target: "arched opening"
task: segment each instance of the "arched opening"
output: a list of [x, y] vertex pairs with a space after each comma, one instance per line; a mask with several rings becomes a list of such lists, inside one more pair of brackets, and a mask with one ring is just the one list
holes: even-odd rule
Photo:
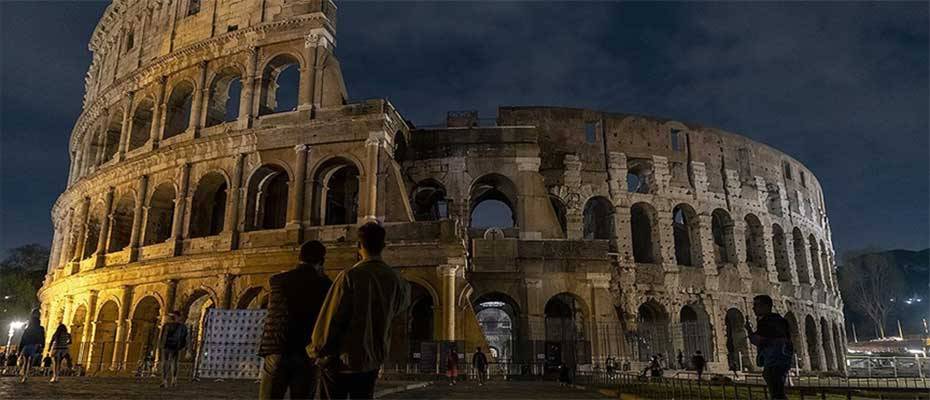
[[434, 353], [435, 349], [429, 346], [423, 346], [423, 344], [434, 340], [434, 310], [435, 302], [429, 291], [421, 285], [413, 282], [408, 282], [411, 289], [410, 306], [407, 310], [405, 318], [397, 318], [392, 322], [391, 337], [391, 346], [390, 357], [397, 363], [406, 363], [414, 359], [415, 353], [420, 353], [420, 362], [425, 365], [433, 365], [438, 354]]
[[151, 98], [145, 97], [137, 104], [133, 114], [131, 124], [131, 130], [129, 140], [128, 150], [131, 151], [144, 145], [150, 139], [153, 120], [153, 114], [154, 104]]
[[834, 328], [832, 332], [834, 341], [833, 339], [835, 359], [836, 365], [838, 370], [844, 370], [846, 363], [845, 359], [846, 353], [844, 343], [842, 340], [843, 336], [841, 334], [843, 330], [842, 326], [838, 324], [834, 324]]
[[784, 282], [791, 282], [791, 276], [789, 264], [787, 244], [784, 232], [779, 224], [773, 224], [772, 230], [774, 251], [776, 268], [779, 281]]
[[83, 339], [85, 332], [85, 320], [87, 317], [87, 310], [84, 305], [80, 305], [75, 311], [72, 317], [69, 331], [72, 341], [70, 345], [69, 352], [72, 358], [72, 366], [82, 362], [81, 358], [85, 351], [85, 344], [83, 343]]
[[249, 180], [246, 213], [247, 229], [251, 230], [272, 229], [284, 228], [286, 223], [289, 192], [289, 177], [287, 173], [282, 167], [272, 164], [266, 164], [256, 170]]
[[159, 302], [152, 296], [146, 296], [138, 303], [132, 316], [129, 327], [128, 345], [125, 369], [135, 371], [148, 358], [154, 361], [155, 357], [155, 353], [158, 346], [159, 330], [159, 323], [161, 312]]
[[145, 245], [149, 245], [166, 242], [170, 237], [172, 233], [176, 194], [174, 185], [170, 182], [163, 182], [156, 187], [150, 199], [143, 243]]
[[116, 337], [117, 322], [119, 307], [115, 301], [109, 300], [99, 309], [96, 322], [93, 328], [93, 349], [90, 354], [91, 358], [87, 362], [86, 368], [94, 370], [100, 370], [108, 368], [112, 363]]
[[182, 309], [185, 314], [184, 323], [189, 327], [189, 340], [191, 345], [187, 346], [187, 351], [182, 355], [181, 360], [188, 361], [193, 361], [195, 356], [201, 349], [204, 337], [203, 337], [207, 312], [216, 306], [207, 291], [197, 290], [188, 298], [188, 306]]
[[210, 172], [203, 176], [198, 183], [191, 205], [191, 212], [189, 232], [191, 238], [203, 237], [217, 235], [222, 232], [224, 227], [227, 192], [228, 185], [224, 176], [216, 172]]
[[564, 202], [558, 197], [550, 194], [549, 199], [555, 215], [561, 229], [562, 235], [563, 238], [567, 237], [568, 232], [567, 229], [567, 211]]
[[517, 348], [515, 339], [520, 337], [519, 332], [519, 313], [516, 302], [509, 296], [498, 292], [484, 294], [474, 302], [474, 308], [479, 324], [494, 358], [496, 361], [505, 363], [515, 361]]
[[260, 287], [253, 287], [246, 290], [239, 298], [236, 304], [236, 309], [243, 310], [248, 309], [252, 310], [257, 309], [263, 309], [261, 302], [260, 294], [261, 294], [263, 289]]
[[397, 131], [394, 137], [394, 146], [393, 157], [396, 162], [401, 163], [405, 161], [407, 157], [407, 142], [403, 132]]
[[821, 344], [819, 340], [816, 323], [812, 317], [809, 314], [805, 319], [805, 336], [807, 343], [807, 348], [810, 362], [811, 370], [818, 371], [823, 370], [823, 365], [821, 364], [821, 360], [819, 356], [819, 349], [821, 349]]
[[[804, 348], [801, 341], [803, 337], [801, 333], [801, 328], [797, 319], [792, 312], [788, 311], [785, 315], [785, 318], [788, 324], [791, 338], [792, 342], [792, 346], [799, 358], [800, 356], [800, 351]], [[800, 368], [803, 366], [799, 365], [796, 367]]]
[[712, 234], [714, 245], [714, 255], [716, 264], [726, 264], [735, 263], [737, 260], [734, 233], [734, 223], [728, 212], [719, 208], [712, 211]]
[[670, 360], [673, 353], [671, 338], [669, 334], [669, 317], [667, 312], [663, 306], [654, 300], [650, 300], [639, 306], [637, 313], [637, 323], [638, 327], [635, 336], [637, 347], [636, 346], [637, 358], [640, 361], [649, 361], [652, 356], [660, 354], [664, 355], [666, 360]]
[[754, 214], [747, 214], [744, 219], [746, 224], [745, 237], [746, 258], [749, 265], [753, 267], [767, 268], [766, 256], [765, 253], [764, 231], [760, 220]]
[[800, 283], [810, 283], [810, 273], [808, 267], [808, 261], [805, 252], [805, 241], [803, 235], [799, 229], [795, 227], [792, 232], [793, 242], [794, 258], [797, 270], [798, 279]]
[[586, 204], [583, 213], [583, 234], [585, 239], [611, 240], [614, 236], [614, 208], [608, 199], [600, 196], [591, 198]]
[[708, 315], [702, 306], [694, 304], [682, 306], [679, 320], [681, 327], [682, 341], [684, 354], [690, 357], [700, 351], [707, 361], [712, 361], [714, 357], [713, 346], [713, 339], [712, 335], [713, 329]]
[[170, 138], [185, 132], [189, 127], [194, 87], [190, 82], [183, 81], [175, 85], [165, 105], [165, 118], [164, 139]]
[[415, 187], [411, 195], [411, 203], [416, 221], [433, 221], [448, 218], [449, 205], [446, 196], [446, 190], [439, 182], [430, 179], [421, 182]]
[[631, 193], [640, 193], [647, 194], [651, 192], [651, 178], [653, 174], [653, 165], [652, 160], [640, 159], [628, 159], [627, 165], [628, 171], [626, 179], [627, 187], [627, 191]]
[[832, 340], [831, 327], [827, 322], [825, 318], [821, 317], [820, 321], [821, 335], [821, 342], [823, 346], [823, 350], [826, 364], [824, 370], [836, 370], [836, 366], [834, 354], [834, 346], [830, 346]]
[[104, 156], [103, 161], [106, 162], [113, 159], [119, 148], [121, 136], [123, 116], [123, 112], [120, 108], [112, 112], [109, 117], [104, 135]]
[[574, 295], [567, 293], [561, 293], [554, 296], [547, 302], [544, 310], [545, 314], [546, 349], [546, 367], [550, 368], [562, 365], [573, 366], [590, 363], [590, 343], [586, 334], [586, 315], [584, 307], [580, 300]]
[[673, 210], [673, 232], [676, 263], [683, 266], [692, 266], [700, 262], [699, 221], [696, 213], [693, 208], [686, 204], [679, 204]]
[[728, 368], [732, 371], [741, 371], [745, 369], [753, 370], [754, 366], [749, 351], [749, 344], [745, 324], [746, 321], [742, 312], [735, 308], [729, 308], [726, 313], [725, 319], [727, 340], [726, 341]]
[[470, 205], [471, 209], [470, 220], [470, 227], [481, 229], [494, 227], [501, 228], [511, 228], [517, 226], [515, 201], [517, 197], [516, 186], [507, 178], [498, 174], [489, 174], [478, 179], [472, 186], [470, 193]]
[[134, 216], [135, 200], [131, 193], [126, 193], [120, 197], [116, 204], [111, 216], [109, 239], [107, 253], [121, 251], [129, 245], [132, 229]]
[[100, 130], [104, 129], [98, 125], [94, 129], [90, 130], [85, 133], [86, 139], [83, 153], [82, 170], [84, 174], [89, 173], [92, 167], [97, 166], [97, 155], [103, 151], [104, 145]]
[[330, 160], [320, 167], [315, 176], [316, 183], [314, 201], [315, 220], [320, 221], [325, 225], [334, 225], [353, 224], [357, 222], [359, 205], [360, 177], [359, 169], [351, 162], [344, 159], [339, 158]]
[[209, 97], [206, 112], [206, 127], [213, 126], [228, 122], [232, 122], [238, 119], [242, 86], [240, 72], [235, 68], [231, 67], [227, 67], [218, 72], [210, 86]]
[[275, 57], [267, 64], [262, 74], [259, 111], [259, 115], [265, 115], [296, 110], [298, 102], [298, 97], [300, 66], [298, 60], [290, 55], [283, 54]]
[[808, 238], [810, 258], [811, 262], [811, 269], [813, 273], [815, 282], [819, 284], [824, 287], [827, 287], [822, 272], [820, 260], [820, 252], [819, 248], [818, 243], [815, 237], [811, 234]]
[[93, 210], [90, 211], [87, 220], [82, 259], [88, 259], [96, 253], [101, 234], [101, 221], [106, 217], [101, 203], [97, 203]]
[[659, 258], [656, 252], [657, 248], [654, 244], [654, 238], [658, 237], [656, 230], [656, 211], [652, 206], [646, 203], [636, 203], [630, 208], [631, 216], [632, 250], [635, 263], [657, 263]]

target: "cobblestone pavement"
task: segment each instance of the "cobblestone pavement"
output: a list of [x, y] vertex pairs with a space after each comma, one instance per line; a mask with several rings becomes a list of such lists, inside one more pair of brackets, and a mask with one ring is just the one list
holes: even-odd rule
[[482, 386], [469, 382], [458, 383], [454, 387], [442, 382], [437, 382], [432, 385], [422, 389], [417, 389], [385, 396], [384, 399], [492, 399], [496, 400], [505, 399], [530, 399], [534, 400], [543, 399], [604, 399], [608, 397], [600, 393], [559, 386], [557, 383], [549, 381], [492, 381]]

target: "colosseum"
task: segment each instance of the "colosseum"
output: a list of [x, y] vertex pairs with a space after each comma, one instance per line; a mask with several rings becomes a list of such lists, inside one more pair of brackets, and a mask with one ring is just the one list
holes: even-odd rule
[[754, 294], [770, 294], [791, 325], [800, 368], [811, 371], [843, 371], [845, 342], [842, 302], [836, 283], [834, 254], [822, 190], [817, 178], [798, 161], [766, 145], [721, 130], [662, 118], [561, 107], [500, 107], [493, 121], [470, 111], [449, 112], [442, 126], [415, 126], [384, 98], [349, 102], [335, 51], [337, 5], [330, 0], [116, 0], [106, 10], [89, 41], [93, 60], [86, 76], [84, 105], [70, 138], [71, 165], [67, 187], [51, 210], [54, 235], [47, 279], [39, 294], [45, 326], [68, 325], [74, 334], [73, 353], [91, 371], [132, 371], [150, 349], [167, 312], [178, 309], [197, 333], [207, 309], [256, 309], [266, 306], [269, 275], [293, 267], [300, 242], [316, 239], [330, 247], [326, 270], [332, 275], [355, 263], [354, 227], [367, 220], [380, 220], [389, 232], [387, 260], [411, 282], [413, 301], [405, 320], [395, 322], [390, 363], [430, 363], [438, 343], [456, 343], [462, 350], [488, 345], [496, 361], [515, 365], [569, 363], [585, 368], [602, 367], [609, 358], [640, 363], [655, 353], [674, 361], [677, 352], [706, 354], [712, 371], [753, 370], [755, 354], [743, 328]]

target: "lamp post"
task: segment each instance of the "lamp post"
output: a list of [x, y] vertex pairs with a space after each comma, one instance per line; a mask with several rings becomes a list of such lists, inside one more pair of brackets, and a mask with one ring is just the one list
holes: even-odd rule
[[25, 324], [25, 322], [19, 321], [14, 321], [9, 324], [8, 337], [6, 348], [7, 353], [9, 353], [12, 340], [16, 330], [21, 329]]

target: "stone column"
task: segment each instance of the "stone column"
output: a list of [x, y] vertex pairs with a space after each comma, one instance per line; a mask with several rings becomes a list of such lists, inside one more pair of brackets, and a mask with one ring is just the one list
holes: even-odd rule
[[208, 89], [205, 84], [206, 79], [207, 61], [200, 61], [198, 70], [197, 87], [193, 90], [190, 118], [188, 124], [188, 130], [192, 132], [194, 137], [198, 137], [201, 124], [201, 116], [203, 108], [204, 98], [210, 95], [207, 93]]
[[[106, 142], [107, 136], [106, 134], [108, 126], [109, 116], [110, 109], [105, 109], [101, 111], [101, 117], [106, 122], [100, 126], [100, 130], [94, 133], [97, 137], [97, 143], [99, 144], [96, 150], [95, 159], [92, 166], [97, 167], [104, 163], [104, 155], [107, 143]], [[93, 145], [93, 140], [91, 140], [91, 145]]]
[[132, 105], [134, 93], [130, 91], [124, 96], [123, 103], [123, 112], [120, 136], [120, 145], [116, 157], [117, 160], [123, 160], [125, 155], [128, 151], [129, 145], [130, 125]]
[[698, 237], [691, 244], [692, 247], [697, 245], [700, 252], [700, 260], [692, 260], [695, 265], [700, 265], [704, 268], [705, 275], [717, 275], [718, 273], [715, 257], [715, 245], [713, 240], [712, 227], [712, 216], [709, 214], [702, 213], [698, 215]]
[[220, 304], [217, 305], [219, 309], [231, 309], [231, 301], [233, 289], [233, 283], [235, 276], [227, 273], [219, 275], [220, 287], [220, 292], [218, 296], [218, 300]]
[[633, 265], [634, 261], [632, 243], [631, 208], [627, 205], [617, 205], [614, 209], [613, 218], [614, 216], [614, 227], [617, 244], [617, 249], [621, 263]]
[[166, 77], [163, 76], [158, 79], [156, 97], [153, 106], [151, 127], [150, 136], [150, 141], [152, 144], [152, 149], [157, 148], [162, 136], [163, 120], [165, 95], [166, 85]]
[[85, 197], [82, 201], [75, 222], [77, 225], [77, 230], [75, 233], [75, 252], [72, 252], [74, 256], [72, 260], [76, 261], [80, 260], [83, 255], [86, 241], [87, 216], [89, 209], [90, 198]]
[[88, 306], [84, 321], [81, 341], [82, 347], [75, 361], [75, 364], [81, 363], [87, 366], [92, 352], [93, 344], [93, 331], [92, 326], [96, 312], [96, 303], [98, 295], [98, 291], [93, 289], [89, 291], [88, 302]]
[[186, 201], [189, 183], [190, 171], [190, 163], [184, 163], [180, 168], [179, 190], [176, 194], [172, 228], [171, 241], [175, 243], [175, 248], [174, 255], [180, 254], [183, 231], [183, 225]]
[[517, 338], [515, 341], [519, 343], [526, 339], [528, 344], [527, 362], [537, 362], [536, 354], [544, 354], [544, 348], [541, 343], [545, 341], [546, 336], [545, 332], [544, 305], [546, 300], [542, 298], [542, 279], [528, 278], [523, 280], [526, 288], [526, 297], [527, 301], [526, 306], [526, 323], [525, 338]]
[[257, 56], [258, 50], [254, 46], [248, 50], [248, 60], [246, 63], [246, 70], [242, 80], [242, 89], [240, 95], [239, 111], [238, 122], [241, 128], [245, 129], [250, 127], [253, 114], [253, 109], [254, 95], [256, 82], [255, 78], [256, 70]]
[[130, 248], [130, 262], [136, 261], [138, 258], [139, 246], [142, 235], [143, 224], [142, 224], [144, 212], [144, 204], [147, 192], [148, 175], [144, 175], [139, 178], [138, 189], [138, 195], [134, 207], [133, 221], [129, 244]]
[[295, 146], [296, 157], [296, 161], [291, 189], [291, 200], [289, 204], [287, 220], [287, 229], [296, 229], [299, 231], [298, 238], [298, 242], [301, 241], [302, 233], [302, 222], [304, 219], [303, 213], [306, 181], [306, 174], [308, 153], [310, 149], [309, 145], [302, 144]]
[[445, 264], [437, 267], [437, 271], [440, 277], [441, 283], [441, 302], [443, 306], [442, 319], [442, 339], [448, 341], [455, 341], [455, 312], [456, 290], [456, 273], [458, 265]]
[[237, 249], [239, 244], [239, 233], [245, 228], [240, 225], [240, 205], [246, 188], [241, 185], [244, 166], [245, 153], [239, 153], [234, 156], [234, 169], [228, 192], [227, 205], [224, 228], [224, 232], [230, 232], [230, 248], [233, 250]]
[[365, 175], [364, 190], [359, 192], [366, 194], [365, 215], [358, 215], [359, 223], [363, 223], [366, 219], [377, 219], [377, 197], [378, 185], [379, 159], [384, 133], [383, 131], [375, 131], [369, 133], [369, 138], [365, 141], [366, 155], [366, 167]]
[[128, 285], [121, 285], [121, 298], [118, 318], [116, 321], [116, 331], [114, 349], [110, 366], [110, 370], [117, 371], [123, 368], [120, 361], [125, 359], [128, 346], [126, 346], [128, 317], [132, 301], [132, 286]]
[[[653, 228], [653, 232], [657, 232], [658, 235], [653, 234], [653, 251], [656, 256], [655, 264], [664, 264], [667, 270], [670, 268], [677, 270], [677, 263], [675, 255], [673, 220], [672, 210], [664, 209], [656, 209], [656, 220], [653, 222], [658, 225]], [[692, 260], [694, 264], [700, 260]]]
[[104, 198], [104, 215], [101, 222], [100, 232], [98, 237], [96, 253], [97, 258], [96, 263], [97, 267], [103, 266], [105, 260], [103, 256], [106, 252], [107, 247], [109, 240], [109, 232], [110, 222], [112, 218], [111, 210], [114, 191], [114, 187], [109, 187]]

